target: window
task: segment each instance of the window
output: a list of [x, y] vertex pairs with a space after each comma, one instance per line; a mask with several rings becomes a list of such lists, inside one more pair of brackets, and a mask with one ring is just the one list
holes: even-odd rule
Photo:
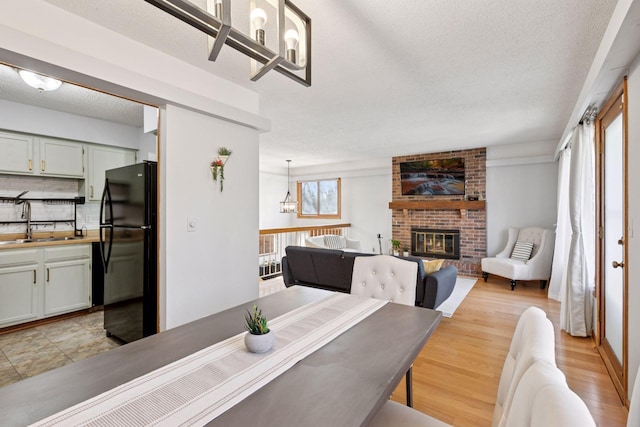
[[341, 201], [340, 178], [333, 179], [312, 181], [303, 181], [297, 183], [297, 196], [300, 206], [298, 213], [298, 218], [340, 218], [341, 212]]

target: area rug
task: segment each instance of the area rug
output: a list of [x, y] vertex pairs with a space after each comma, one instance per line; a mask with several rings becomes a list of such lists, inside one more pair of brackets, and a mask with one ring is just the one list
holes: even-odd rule
[[453, 291], [449, 298], [440, 304], [436, 309], [442, 312], [443, 317], [452, 317], [458, 307], [476, 283], [477, 279], [461, 277], [457, 277], [456, 283]]

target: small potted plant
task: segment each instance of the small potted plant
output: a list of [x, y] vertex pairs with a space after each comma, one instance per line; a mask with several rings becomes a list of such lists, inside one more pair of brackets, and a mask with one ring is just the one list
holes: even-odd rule
[[246, 326], [248, 330], [244, 340], [248, 350], [253, 353], [263, 353], [269, 351], [272, 347], [275, 341], [275, 337], [268, 327], [267, 320], [257, 305], [254, 304], [252, 311], [247, 310], [245, 317]]
[[403, 248], [403, 255], [404, 257], [408, 257], [409, 255], [409, 247], [406, 245], [404, 245]]
[[218, 159], [222, 160], [223, 166], [226, 163], [229, 157], [232, 153], [232, 151], [226, 147], [222, 146], [224, 147], [219, 147], [218, 152]]
[[401, 244], [400, 241], [393, 239], [389, 240], [391, 241], [393, 253], [394, 256], [399, 256], [400, 252], [400, 248]]

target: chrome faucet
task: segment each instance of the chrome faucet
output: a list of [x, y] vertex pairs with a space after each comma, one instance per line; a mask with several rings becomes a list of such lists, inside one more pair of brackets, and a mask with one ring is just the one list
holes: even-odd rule
[[32, 236], [31, 215], [31, 205], [29, 201], [23, 201], [22, 219], [26, 219], [27, 224], [26, 227], [26, 238], [31, 240]]

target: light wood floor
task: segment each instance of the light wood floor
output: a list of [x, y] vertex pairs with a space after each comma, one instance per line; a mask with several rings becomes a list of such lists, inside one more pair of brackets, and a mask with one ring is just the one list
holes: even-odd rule
[[[598, 425], [610, 427], [625, 426], [627, 413], [618, 396], [591, 339], [573, 337], [559, 329], [560, 304], [546, 298], [546, 290], [539, 289], [538, 281], [518, 283], [515, 291], [511, 292], [508, 280], [491, 276], [486, 284], [480, 279], [451, 318], [444, 318], [416, 360], [413, 366], [414, 408], [455, 426], [490, 426], [501, 371], [516, 323], [521, 313], [529, 306], [535, 306], [544, 310], [554, 326], [556, 338], [556, 358], [558, 366], [566, 375], [569, 386], [585, 401]], [[403, 381], [391, 397], [396, 401], [406, 403]]]

